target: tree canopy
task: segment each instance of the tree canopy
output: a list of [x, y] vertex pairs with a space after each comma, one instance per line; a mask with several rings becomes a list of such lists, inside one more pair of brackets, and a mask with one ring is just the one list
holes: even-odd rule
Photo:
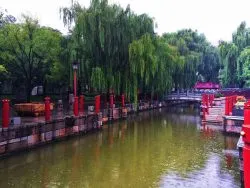
[[38, 24], [38, 21], [33, 19], [29, 17], [24, 17], [23, 23], [19, 24], [6, 24], [0, 31], [0, 45], [2, 49], [0, 56], [6, 69], [11, 73], [11, 79], [20, 84], [24, 83], [25, 87], [26, 87], [27, 101], [31, 100], [30, 99], [30, 95], [32, 87], [36, 84], [40, 84], [43, 85], [46, 79], [46, 75], [50, 74], [50, 68], [58, 59], [58, 55], [60, 52], [60, 45], [61, 35], [57, 32], [50, 28], [42, 27]]

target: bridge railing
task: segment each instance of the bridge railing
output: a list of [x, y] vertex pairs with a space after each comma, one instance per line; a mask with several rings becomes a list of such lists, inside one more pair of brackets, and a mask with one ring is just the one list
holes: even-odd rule
[[165, 99], [168, 100], [185, 100], [189, 101], [191, 100], [200, 101], [202, 97], [203, 96], [199, 93], [172, 93], [168, 95], [166, 95]]

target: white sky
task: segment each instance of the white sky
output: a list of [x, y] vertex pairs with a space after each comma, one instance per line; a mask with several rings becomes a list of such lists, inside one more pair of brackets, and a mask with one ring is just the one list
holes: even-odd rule
[[[231, 36], [242, 20], [250, 24], [250, 13], [249, 9], [250, 5], [250, 0], [110, 0], [110, 2], [118, 2], [122, 7], [126, 7], [127, 4], [130, 4], [132, 10], [139, 14], [142, 13], [147, 13], [152, 17], [154, 17], [158, 25], [157, 33], [161, 34], [165, 32], [173, 32], [185, 28], [197, 29], [199, 33], [204, 33], [209, 41], [214, 44], [217, 44], [219, 40], [231, 40]], [[62, 7], [71, 5], [71, 0], [0, 0], [0, 7], [8, 10], [9, 13], [20, 19], [21, 13], [28, 14], [34, 16], [40, 20], [40, 24], [58, 29], [65, 33], [65, 30], [59, 15], [59, 8]], [[88, 6], [90, 1], [91, 0], [77, 0], [81, 5]]]

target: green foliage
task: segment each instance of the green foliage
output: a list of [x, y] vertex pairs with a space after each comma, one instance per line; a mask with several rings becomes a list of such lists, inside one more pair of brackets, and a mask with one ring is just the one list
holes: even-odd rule
[[9, 24], [5, 25], [0, 31], [0, 45], [2, 49], [2, 53], [0, 55], [0, 59], [2, 59], [7, 70], [11, 75], [12, 80], [18, 82], [25, 83], [27, 98], [28, 102], [30, 99], [30, 95], [32, 87], [36, 84], [44, 84], [46, 76], [50, 71], [50, 67], [57, 61], [58, 55], [60, 52], [60, 43], [61, 37], [59, 33], [50, 28], [43, 27], [39, 26], [38, 21], [28, 17], [24, 16], [24, 22], [20, 24]]
[[239, 87], [248, 86], [249, 84], [248, 68], [247, 67], [249, 59], [248, 58], [249, 54], [249, 50], [248, 48], [250, 45], [250, 28], [247, 28], [245, 22], [242, 22], [235, 33], [233, 33], [232, 38], [232, 42], [230, 43], [222, 41], [220, 43], [219, 47], [221, 60], [222, 62], [222, 69], [220, 77], [221, 79], [222, 84], [227, 87]]
[[95, 67], [97, 68], [93, 68], [92, 73], [91, 79], [91, 83], [92, 87], [96, 88], [97, 90], [102, 91], [104, 89], [105, 89], [106, 84], [105, 81], [106, 81], [102, 70], [100, 67]]
[[174, 83], [176, 88], [192, 88], [196, 81], [201, 77], [205, 79], [205, 81], [212, 81], [216, 82], [217, 80], [220, 64], [219, 55], [217, 49], [207, 42], [205, 36], [189, 29], [190, 30], [181, 30], [175, 33], [169, 33], [162, 35], [168, 43], [174, 46], [176, 46], [182, 58], [181, 58], [184, 63], [183, 68], [179, 68], [175, 70], [173, 80], [174, 78]]
[[244, 49], [241, 53], [241, 54], [239, 58], [239, 62], [242, 62], [243, 63], [242, 68], [242, 73], [240, 78], [238, 79], [241, 79], [245, 81], [245, 84], [248, 88], [250, 85], [250, 48], [248, 48]]

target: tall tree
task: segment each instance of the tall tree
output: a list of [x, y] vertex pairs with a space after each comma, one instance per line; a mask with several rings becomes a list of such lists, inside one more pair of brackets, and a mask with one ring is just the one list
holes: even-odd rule
[[13, 80], [17, 80], [25, 82], [27, 101], [30, 101], [31, 92], [32, 88], [35, 84], [44, 84], [46, 76], [50, 72], [50, 68], [58, 59], [58, 55], [60, 51], [60, 46], [61, 34], [58, 32], [50, 28], [42, 27], [38, 24], [38, 21], [33, 19], [29, 17], [24, 16], [24, 22], [20, 24], [9, 24], [5, 25], [0, 31], [0, 45], [3, 49], [3, 53], [1, 53], [1, 58], [3, 59], [7, 69], [11, 74]]

